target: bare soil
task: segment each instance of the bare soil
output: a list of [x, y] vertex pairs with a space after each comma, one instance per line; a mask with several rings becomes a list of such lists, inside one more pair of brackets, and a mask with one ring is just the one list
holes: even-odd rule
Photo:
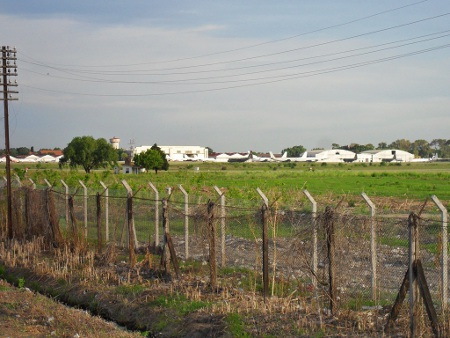
[[68, 307], [52, 299], [32, 291], [27, 287], [18, 288], [11, 285], [4, 280], [0, 279], [0, 320], [1, 326], [0, 333], [0, 337], [48, 337], [52, 336], [57, 337], [99, 337], [122, 338], [143, 337], [139, 334], [134, 332], [128, 332], [111, 322], [106, 321], [98, 316], [93, 316], [83, 310]]

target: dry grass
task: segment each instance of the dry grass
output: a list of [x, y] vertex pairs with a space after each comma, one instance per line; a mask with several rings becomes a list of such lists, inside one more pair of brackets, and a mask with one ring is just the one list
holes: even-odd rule
[[107, 336], [112, 338], [139, 337], [143, 337], [137, 333], [126, 332], [111, 322], [107, 322], [100, 318], [89, 315], [86, 311], [70, 308], [37, 293], [31, 291], [27, 288], [17, 288], [12, 286], [5, 281], [0, 279], [0, 307], [1, 337], [46, 337], [50, 336], [61, 337], [103, 337]]
[[[272, 260], [273, 296], [264, 301], [260, 291], [261, 277], [259, 272], [261, 263], [259, 238], [250, 225], [252, 240], [242, 240], [242, 246], [254, 251], [254, 257], [247, 252], [246, 263], [253, 258], [254, 269], [243, 270], [238, 268], [218, 279], [216, 288], [209, 285], [208, 263], [192, 262], [182, 268], [182, 276], [176, 280], [161, 270], [158, 252], [140, 251], [140, 261], [132, 266], [127, 261], [128, 253], [112, 243], [102, 249], [90, 250], [82, 231], [73, 216], [66, 238], [61, 237], [54, 211], [54, 203], [49, 194], [32, 195], [38, 203], [24, 213], [16, 213], [15, 241], [3, 240], [0, 244], [0, 267], [3, 271], [3, 277], [19, 284], [24, 283], [29, 287], [73, 305], [82, 307], [130, 328], [166, 336], [279, 336], [281, 332], [286, 336], [385, 336], [383, 329], [389, 307], [377, 308], [360, 311], [343, 310], [332, 316], [327, 309], [328, 304], [325, 281], [317, 288], [311, 288], [310, 282], [301, 279], [293, 280], [280, 273], [283, 259], [293, 259], [304, 256], [304, 262], [294, 262], [309, 275], [310, 263], [305, 252], [306, 244], [299, 240], [297, 249], [286, 246], [286, 239], [280, 236], [278, 227], [281, 215], [275, 212], [269, 222], [275, 252], [282, 253], [283, 246], [289, 250], [289, 258], [278, 255]], [[399, 336], [408, 335], [407, 316], [402, 316], [391, 334]], [[414, 206], [408, 200], [393, 207], [392, 202], [385, 200], [386, 208], [395, 211]], [[349, 242], [354, 247], [353, 236], [341, 238], [340, 245]], [[328, 203], [335, 204], [340, 202], [330, 195], [324, 197]], [[348, 272], [345, 277], [352, 278], [348, 264], [339, 270]], [[40, 206], [46, 211], [42, 219], [38, 217]], [[343, 223], [349, 223], [350, 216], [345, 214]], [[422, 333], [426, 335], [429, 331], [424, 324]], [[275, 287], [287, 286], [281, 293]], [[202, 250], [207, 254], [206, 240]], [[368, 252], [363, 245], [360, 252]], [[246, 253], [237, 247], [240, 255]], [[203, 227], [200, 232], [206, 238]], [[197, 215], [198, 220], [205, 215]], [[6, 237], [4, 230], [0, 234]]]
[[[30, 286], [74, 305], [82, 306], [94, 312], [134, 329], [156, 333], [166, 336], [191, 336], [200, 332], [205, 335], [222, 336], [229, 336], [227, 317], [236, 313], [244, 325], [241, 333], [235, 335], [249, 334], [253, 336], [277, 335], [282, 331], [285, 336], [320, 335], [383, 336], [382, 330], [387, 309], [367, 311], [346, 311], [332, 317], [314, 294], [303, 294], [301, 288], [286, 297], [271, 297], [265, 302], [259, 291], [244, 290], [225, 283], [217, 289], [212, 290], [207, 283], [207, 272], [202, 279], [198, 271], [183, 274], [181, 279], [168, 282], [158, 276], [158, 271], [148, 268], [158, 264], [149, 262], [150, 254], [132, 270], [124, 261], [113, 260], [112, 256], [120, 254], [113, 249], [105, 250], [105, 257], [95, 257], [93, 253], [73, 252], [66, 248], [49, 248], [41, 238], [20, 244], [16, 242], [4, 243], [0, 246], [0, 256], [6, 270], [6, 276], [17, 283], [19, 275]], [[50, 314], [40, 318], [39, 326], [51, 317], [60, 318]], [[396, 329], [397, 334], [405, 330], [405, 326], [401, 324], [401, 330]], [[35, 294], [24, 292], [29, 298]], [[91, 332], [102, 332], [99, 327]]]

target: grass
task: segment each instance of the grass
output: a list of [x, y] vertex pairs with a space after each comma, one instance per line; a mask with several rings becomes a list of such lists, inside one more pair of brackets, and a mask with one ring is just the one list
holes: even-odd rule
[[[296, 201], [292, 192], [307, 188], [314, 196], [328, 193], [358, 195], [364, 191], [370, 196], [385, 196], [422, 199], [434, 194], [444, 201], [450, 199], [450, 192], [447, 186], [450, 175], [450, 163], [433, 163], [390, 164], [384, 165], [375, 164], [371, 165], [354, 163], [318, 165], [307, 163], [298, 163], [293, 167], [280, 163], [195, 163], [199, 171], [188, 169], [190, 164], [182, 163], [172, 163], [169, 171], [156, 174], [152, 173], [137, 175], [112, 174], [110, 170], [96, 171], [88, 175], [80, 171], [57, 169], [56, 165], [46, 164], [44, 169], [35, 169], [32, 164], [27, 174], [38, 186], [45, 186], [44, 177], [54, 185], [56, 189], [62, 189], [61, 178], [73, 189], [80, 188], [79, 180], [83, 181], [89, 188], [91, 195], [93, 190], [104, 191], [99, 182], [103, 181], [112, 190], [120, 189], [125, 197], [121, 180], [125, 178], [135, 192], [142, 186], [140, 195], [154, 196], [148, 185], [149, 180], [158, 188], [162, 196], [168, 186], [176, 188], [180, 183], [191, 196], [201, 191], [212, 198], [217, 199], [218, 195], [211, 187], [216, 186], [227, 191], [225, 197], [261, 203], [261, 201], [255, 190], [258, 186], [265, 194], [275, 190], [286, 204]], [[181, 192], [175, 191], [174, 199], [184, 200]]]
[[202, 301], [194, 301], [187, 298], [183, 295], [177, 294], [173, 294], [171, 295], [167, 295], [161, 296], [149, 302], [149, 305], [162, 307], [169, 308], [176, 311], [180, 316], [184, 316], [192, 312], [194, 312], [200, 309], [208, 308], [210, 305], [209, 303]]
[[243, 338], [252, 337], [246, 332], [245, 331], [245, 326], [244, 322], [239, 315], [240, 314], [234, 313], [229, 313], [226, 317], [225, 321], [226, 321], [229, 330], [233, 337], [239, 338]]

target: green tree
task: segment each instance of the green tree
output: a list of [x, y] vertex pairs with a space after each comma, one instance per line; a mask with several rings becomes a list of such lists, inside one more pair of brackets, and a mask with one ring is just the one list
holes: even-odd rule
[[283, 149], [281, 152], [282, 154], [286, 152], [288, 157], [298, 157], [306, 151], [306, 147], [305, 149], [302, 145], [298, 145], [289, 148]]
[[378, 143], [378, 145], [376, 149], [379, 150], [388, 149], [388, 146], [386, 142], [382, 142]]
[[169, 164], [165, 153], [158, 147], [156, 143], [150, 148], [158, 151], [160, 155], [163, 160], [163, 164], [161, 169], [167, 171], [169, 168]]
[[86, 173], [90, 173], [92, 169], [103, 167], [104, 168], [117, 162], [117, 153], [109, 143], [103, 138], [95, 139], [91, 136], [74, 137], [65, 149], [64, 147], [63, 151], [64, 156], [60, 160], [60, 164], [64, 166], [67, 162], [73, 168], [78, 166], [82, 166]]
[[416, 156], [418, 156], [422, 158], [429, 158], [432, 153], [432, 151], [430, 145], [427, 140], [420, 139], [419, 140], [415, 140], [411, 145], [410, 152], [414, 154]]
[[411, 146], [411, 142], [409, 140], [403, 139], [398, 139], [390, 144], [388, 147], [388, 148], [393, 149], [397, 149], [406, 151], [410, 151]]
[[169, 166], [165, 155], [156, 144], [146, 151], [135, 155], [133, 159], [136, 166], [137, 165], [143, 167], [147, 170], [154, 170], [157, 175], [158, 170], [167, 170]]
[[17, 148], [17, 154], [20, 155], [28, 155], [30, 153], [30, 149], [26, 147], [21, 147]]

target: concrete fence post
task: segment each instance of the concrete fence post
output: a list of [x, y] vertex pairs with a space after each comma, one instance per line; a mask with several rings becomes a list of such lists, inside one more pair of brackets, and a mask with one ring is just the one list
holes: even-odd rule
[[15, 173], [14, 177], [19, 187], [22, 187], [22, 184], [18, 175], [16, 174]]
[[[69, 188], [67, 184], [61, 179], [61, 182], [65, 188], [65, 211], [66, 225], [66, 229], [68, 229], [69, 225], [69, 207], [68, 203], [69, 199]], [[51, 188], [53, 186], [45, 179], [44, 179], [48, 186]]]
[[45, 178], [44, 177], [44, 181], [50, 189], [51, 187], [52, 189], [52, 184], [50, 184], [50, 182]]
[[109, 240], [109, 190], [107, 186], [101, 181], [100, 182], [101, 186], [104, 188], [105, 204], [105, 240], [108, 244]]
[[85, 184], [80, 180], [79, 181], [80, 185], [83, 187], [84, 193], [84, 222], [85, 236], [87, 239], [88, 235], [88, 190]]
[[27, 179], [31, 182], [32, 188], [34, 191], [36, 189], [36, 185], [34, 181], [30, 178]]
[[159, 193], [155, 186], [150, 182], [149, 183], [150, 188], [154, 191], [155, 195], [155, 247], [158, 247], [159, 245]]
[[369, 198], [365, 193], [360, 194], [370, 208], [371, 212], [371, 240], [370, 244], [371, 252], [371, 261], [372, 277], [371, 281], [372, 295], [372, 300], [376, 302], [377, 296], [377, 257], [376, 234], [376, 222], [375, 218], [376, 212], [376, 206]]
[[445, 207], [435, 195], [430, 197], [441, 212], [442, 231], [441, 246], [442, 244], [441, 265], [441, 290], [442, 310], [442, 314], [445, 314], [448, 306], [448, 228], [447, 230], [448, 222], [448, 213]]
[[189, 256], [189, 196], [188, 194], [182, 186], [183, 185], [179, 184], [179, 188], [182, 193], [183, 193], [184, 197], [184, 222], [185, 252], [185, 259], [187, 260]]
[[312, 267], [313, 275], [312, 282], [315, 289], [317, 286], [317, 280], [316, 275], [317, 277], [318, 263], [318, 245], [317, 222], [316, 220], [317, 216], [317, 203], [310, 193], [306, 189], [302, 191], [311, 203], [312, 205], [312, 215], [311, 213], [313, 228], [313, 243], [312, 256], [313, 254], [312, 261]]
[[221, 228], [221, 266], [225, 268], [226, 262], [226, 252], [225, 241], [226, 237], [225, 220], [226, 215], [225, 204], [225, 196], [223, 192], [216, 186], [214, 186], [215, 191], [219, 194], [220, 198], [221, 212], [220, 220]]

